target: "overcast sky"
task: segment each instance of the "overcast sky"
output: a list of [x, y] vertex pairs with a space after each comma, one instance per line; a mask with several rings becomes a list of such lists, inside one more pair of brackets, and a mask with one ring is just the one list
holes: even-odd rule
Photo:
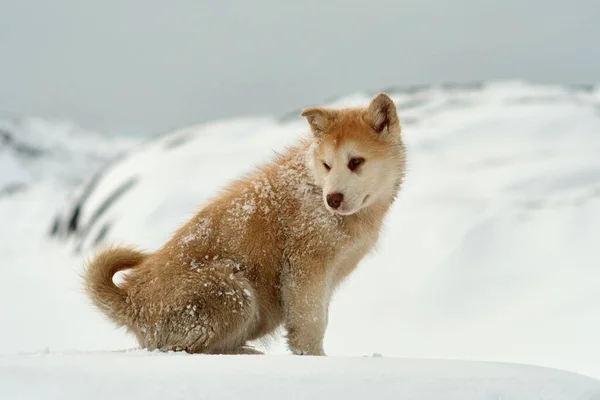
[[73, 120], [81, 126], [100, 131], [153, 134], [219, 117], [253, 114], [279, 114], [341, 94], [362, 89], [378, 89], [395, 85], [518, 78], [542, 82], [581, 83], [600, 83], [600, 0], [591, 0], [273, 0], [180, 0], [176, 1], [130, 0], [0, 0], [0, 112]]

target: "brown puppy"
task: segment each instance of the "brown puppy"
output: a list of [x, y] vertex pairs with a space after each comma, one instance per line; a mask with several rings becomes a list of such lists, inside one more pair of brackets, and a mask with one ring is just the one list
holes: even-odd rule
[[[395, 105], [387, 95], [381, 93], [365, 108], [335, 110], [319, 108], [305, 109], [302, 114], [307, 119], [313, 134], [246, 177], [231, 184], [176, 233], [164, 246], [154, 253], [146, 254], [127, 248], [114, 248], [103, 251], [87, 266], [85, 278], [87, 292], [97, 306], [116, 323], [134, 333], [143, 349], [182, 350], [193, 353], [236, 353], [253, 352], [245, 343], [269, 334], [283, 323], [286, 329], [289, 347], [295, 354], [324, 355], [323, 339], [327, 324], [330, 299], [336, 287], [357, 265], [376, 243], [383, 220], [401, 186], [405, 165], [405, 152]], [[131, 268], [121, 288], [113, 283], [113, 274]]]

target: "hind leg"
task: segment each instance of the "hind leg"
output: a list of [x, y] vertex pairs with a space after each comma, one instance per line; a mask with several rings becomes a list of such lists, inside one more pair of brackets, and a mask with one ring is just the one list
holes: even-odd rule
[[265, 354], [261, 351], [247, 345], [243, 345], [243, 346], [236, 348], [232, 350], [224, 351], [217, 351], [212, 354], [233, 355], [263, 355]]
[[169, 282], [169, 287], [162, 294], [161, 305], [162, 311], [154, 326], [145, 336], [148, 338], [147, 347], [151, 349], [155, 348], [165, 351], [185, 351], [191, 353], [222, 354], [240, 352], [257, 324], [259, 316], [258, 302], [251, 283], [232, 266], [225, 263], [218, 262], [198, 269], [186, 271]]

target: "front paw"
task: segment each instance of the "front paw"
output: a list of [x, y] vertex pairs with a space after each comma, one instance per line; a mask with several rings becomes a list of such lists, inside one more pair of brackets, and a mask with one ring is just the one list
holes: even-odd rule
[[307, 355], [307, 353], [303, 350], [301, 350], [297, 348], [290, 346], [290, 348], [291, 352], [295, 355]]
[[312, 350], [312, 351], [308, 349], [302, 349], [298, 347], [293, 346], [289, 346], [289, 347], [291, 351], [294, 355], [299, 355], [304, 356], [302, 355], [317, 356], [324, 356], [326, 355], [323, 349], [321, 348]]

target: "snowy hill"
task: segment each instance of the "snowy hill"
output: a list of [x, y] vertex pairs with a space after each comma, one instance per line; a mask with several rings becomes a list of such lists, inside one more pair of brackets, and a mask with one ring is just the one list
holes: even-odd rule
[[[387, 90], [397, 103], [407, 145], [409, 169], [401, 196], [390, 214], [378, 251], [366, 260], [335, 297], [325, 347], [329, 355], [348, 356], [382, 353], [386, 363], [398, 363], [388, 377], [403, 380], [405, 362], [387, 357], [438, 358], [523, 363], [557, 368], [600, 378], [600, 251], [597, 247], [600, 221], [600, 88], [574, 88], [506, 82], [462, 87], [429, 87]], [[283, 118], [262, 117], [221, 121], [184, 129], [138, 146], [136, 140], [82, 135], [68, 139], [60, 129], [45, 134], [68, 150], [52, 161], [27, 162], [13, 150], [0, 152], [1, 182], [27, 182], [27, 188], [0, 197], [0, 263], [4, 277], [0, 282], [0, 353], [30, 352], [50, 347], [51, 356], [13, 356], [0, 358], [0, 377], [27, 371], [41, 379], [48, 368], [81, 368], [80, 374], [106, 372], [113, 364], [107, 361], [94, 368], [98, 356], [80, 355], [76, 360], [53, 356], [54, 351], [118, 350], [134, 346], [133, 340], [110, 325], [82, 295], [78, 274], [82, 261], [98, 243], [133, 243], [155, 250], [216, 190], [306, 132], [305, 123], [296, 111]], [[335, 106], [365, 104], [374, 93], [358, 93], [329, 103]], [[458, 378], [450, 365], [431, 379]], [[528, 382], [532, 375], [517, 367], [512, 373]], [[511, 386], [492, 372], [480, 378], [496, 380], [499, 385]], [[270, 351], [276, 355], [284, 351], [277, 338]], [[167, 371], [171, 357], [160, 357]], [[5, 165], [20, 166], [18, 175]], [[131, 149], [126, 156], [113, 159], [125, 149]], [[42, 141], [32, 135], [31, 145]], [[133, 365], [147, 361], [121, 361]], [[472, 365], [465, 374], [481, 368]]]

